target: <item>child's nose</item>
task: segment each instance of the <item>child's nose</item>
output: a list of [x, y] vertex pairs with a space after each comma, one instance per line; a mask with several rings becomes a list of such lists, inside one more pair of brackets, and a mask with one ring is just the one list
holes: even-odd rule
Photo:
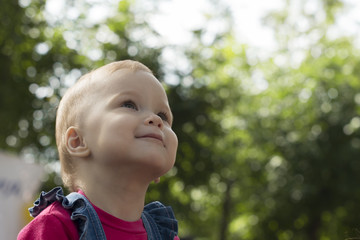
[[151, 114], [146, 118], [145, 123], [147, 125], [151, 125], [159, 127], [161, 130], [163, 127], [163, 123], [162, 119], [157, 115], [155, 114]]

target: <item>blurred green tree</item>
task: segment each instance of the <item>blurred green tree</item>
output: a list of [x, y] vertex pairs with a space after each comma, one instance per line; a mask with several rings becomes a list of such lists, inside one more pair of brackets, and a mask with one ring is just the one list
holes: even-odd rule
[[[194, 31], [191, 45], [178, 49], [173, 48], [189, 67], [171, 72], [180, 82], [166, 86], [175, 119], [173, 127], [179, 138], [178, 158], [174, 168], [158, 186], [150, 188], [147, 200], [160, 200], [173, 206], [180, 223], [180, 236], [196, 239], [282, 239], [346, 239], [360, 224], [358, 201], [360, 193], [357, 187], [359, 165], [360, 129], [360, 52], [354, 46], [352, 37], [332, 38], [329, 30], [335, 26], [338, 14], [344, 9], [342, 1], [318, 0], [320, 7], [314, 10], [305, 5], [310, 1], [297, 2], [296, 9], [293, 1], [286, 1], [285, 8], [264, 18], [264, 23], [274, 29], [278, 45], [267, 58], [259, 57], [256, 49], [238, 42], [233, 37], [231, 15], [223, 4], [213, 1], [219, 15], [209, 16], [209, 26], [220, 19], [227, 24], [215, 34], [207, 27]], [[111, 61], [128, 58], [139, 60], [149, 66], [160, 79], [164, 79], [169, 70], [162, 66], [161, 57], [164, 47], [160, 44], [149, 44], [148, 39], [161, 43], [155, 31], [148, 26], [144, 15], [131, 8], [133, 1], [120, 1], [114, 14], [102, 21], [89, 24], [85, 14], [93, 6], [85, 1], [68, 1], [65, 9], [77, 12], [73, 18], [58, 16], [50, 19], [46, 14], [45, 1], [2, 1], [1, 15], [0, 54], [2, 79], [0, 91], [0, 148], [20, 152], [28, 159], [43, 163], [56, 162], [57, 156], [54, 138], [54, 122], [56, 107], [64, 91], [83, 73]], [[45, 191], [59, 183], [59, 176], [50, 172]]]
[[[202, 98], [208, 106], [204, 121], [199, 130], [196, 126], [197, 118], [192, 118], [192, 124], [184, 124], [181, 130], [190, 137], [180, 148], [178, 177], [182, 171], [205, 180], [205, 184], [191, 184], [196, 180], [190, 175], [181, 178], [174, 183], [178, 199], [183, 199], [192, 211], [186, 215], [190, 221], [185, 226], [200, 239], [346, 239], [358, 227], [360, 219], [356, 214], [359, 193], [356, 186], [359, 180], [356, 173], [359, 169], [357, 158], [359, 151], [359, 80], [358, 76], [359, 50], [355, 48], [353, 39], [349, 37], [337, 38], [331, 37], [330, 29], [335, 27], [337, 14], [343, 10], [341, 1], [318, 1], [320, 7], [313, 12], [308, 10], [307, 2], [297, 3], [288, 0], [286, 7], [264, 19], [265, 23], [274, 28], [278, 42], [278, 49], [273, 51], [271, 56], [265, 59], [256, 56], [256, 50], [236, 42], [229, 32], [207, 46], [203, 41], [206, 30], [193, 32], [197, 39], [187, 53], [193, 69], [190, 76], [183, 76], [183, 87], [190, 84], [190, 92], [203, 93]], [[186, 145], [195, 138], [200, 148], [191, 148]], [[205, 174], [201, 164], [203, 156], [206, 168], [213, 171]], [[192, 162], [193, 169], [186, 168], [188, 159]], [[198, 156], [193, 153], [193, 149], [204, 154]], [[181, 152], [188, 152], [187, 156], [182, 156]], [[295, 11], [291, 6], [299, 6]]]
[[[356, 185], [359, 180], [356, 173], [359, 168], [357, 158], [359, 151], [359, 81], [358, 76], [359, 50], [354, 47], [353, 38], [329, 38], [329, 31], [336, 23], [335, 14], [342, 2], [331, 5], [325, 1], [321, 2], [324, 6], [315, 12], [325, 17], [318, 19], [305, 11], [305, 1], [295, 12], [289, 7], [295, 5], [292, 1], [288, 1], [288, 6], [281, 11], [271, 15], [264, 21], [274, 27], [278, 40], [279, 48], [267, 59], [255, 58], [253, 49], [239, 45], [230, 39], [221, 46], [215, 45], [210, 48], [211, 61], [200, 60], [193, 62], [194, 69], [200, 73], [199, 80], [205, 78], [209, 80], [207, 86], [211, 89], [217, 89], [217, 97], [225, 101], [223, 110], [213, 112], [214, 120], [222, 124], [223, 136], [212, 140], [218, 143], [212, 146], [217, 159], [221, 160], [220, 183], [221, 187], [215, 195], [222, 196], [222, 200], [213, 206], [217, 211], [216, 219], [229, 218], [231, 222], [225, 232], [218, 237], [207, 233], [213, 239], [341, 239], [351, 236], [351, 232], [358, 227], [359, 217], [354, 214], [359, 195]], [[231, 203], [231, 214], [218, 210], [226, 208], [227, 203]], [[308, 21], [307, 28], [300, 28], [299, 20]], [[226, 91], [222, 90], [222, 81], [227, 82]], [[217, 223], [216, 227], [221, 229], [222, 223]], [[225, 59], [213, 63], [217, 59]]]

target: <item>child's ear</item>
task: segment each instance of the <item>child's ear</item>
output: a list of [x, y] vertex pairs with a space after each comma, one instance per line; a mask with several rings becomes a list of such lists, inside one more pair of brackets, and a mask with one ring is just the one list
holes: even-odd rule
[[78, 128], [74, 127], [69, 127], [66, 132], [66, 147], [68, 151], [71, 156], [80, 157], [86, 157], [90, 155], [90, 150], [87, 146], [86, 142], [85, 141], [81, 135]]

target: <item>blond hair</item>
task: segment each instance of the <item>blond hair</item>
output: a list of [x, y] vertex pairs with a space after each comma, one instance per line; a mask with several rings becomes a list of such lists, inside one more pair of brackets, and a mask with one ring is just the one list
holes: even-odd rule
[[104, 71], [109, 74], [121, 69], [128, 69], [134, 72], [139, 71], [144, 71], [152, 74], [151, 70], [140, 62], [129, 60], [127, 60], [110, 63], [84, 75], [70, 88], [66, 92], [59, 104], [57, 112], [56, 123], [56, 140], [59, 156], [61, 167], [61, 174], [64, 185], [71, 191], [77, 191], [76, 174], [76, 167], [71, 156], [68, 151], [66, 145], [66, 132], [69, 127], [81, 125], [81, 111], [78, 110], [86, 107], [85, 102], [91, 95], [90, 87], [95, 86], [94, 81], [107, 80], [105, 79], [96, 79], [95, 74], [100, 71]]

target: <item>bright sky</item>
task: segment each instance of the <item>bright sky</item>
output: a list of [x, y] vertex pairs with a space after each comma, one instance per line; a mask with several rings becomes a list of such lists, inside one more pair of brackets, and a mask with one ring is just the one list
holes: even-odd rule
[[[221, 0], [228, 5], [233, 13], [235, 24], [235, 31], [237, 39], [243, 43], [247, 43], [251, 46], [267, 49], [273, 47], [275, 43], [273, 36], [272, 30], [265, 26], [261, 21], [264, 16], [271, 11], [282, 9], [286, 0], [254, 0], [250, 1], [246, 0]], [[158, 7], [159, 11], [157, 15], [154, 15], [150, 21], [157, 30], [167, 39], [172, 43], [185, 43], [188, 39], [188, 30], [199, 28], [206, 25], [206, 20], [202, 17], [201, 12], [211, 11], [211, 7], [209, 7], [209, 1], [203, 0], [172, 0], [161, 3]], [[360, 0], [342, 0], [348, 5], [344, 13], [338, 19], [337, 29], [334, 34], [338, 34], [357, 35], [359, 38], [360, 28]], [[294, 0], [292, 7], [295, 13], [299, 2], [306, 2], [305, 9], [308, 13], [319, 15], [319, 1], [313, 0]], [[294, 21], [297, 21], [296, 14], [294, 14]], [[141, 0], [138, 2], [143, 2], [147, 0]]]
[[[153, 17], [150, 21], [157, 30], [171, 42], [179, 43], [183, 43], [190, 39], [187, 38], [188, 31], [193, 29], [200, 28], [207, 26], [206, 21], [201, 13], [208, 11], [215, 11], [210, 6], [209, 1], [203, 0], [199, 0], [195, 1], [191, 0], [173, 0], [162, 4], [159, 8], [159, 15]], [[258, 46], [267, 47], [273, 44], [272, 32], [261, 24], [261, 19], [266, 12], [280, 8], [282, 5], [283, 0], [274, 0], [270, 1], [266, 0], [254, 0], [250, 1], [246, 0], [223, 0], [223, 2], [230, 6], [231, 11], [233, 12], [236, 29], [236, 35], [241, 42], [246, 42]]]
[[[143, 20], [149, 23], [161, 36], [162, 46], [175, 45], [185, 46], [191, 42], [192, 30], [207, 28], [207, 35], [204, 40], [211, 40], [213, 33], [225, 28], [226, 20], [219, 18], [210, 22], [203, 13], [219, 14], [219, 10], [207, 0], [136, 0], [134, 8], [139, 10], [141, 14], [135, 16], [135, 21]], [[247, 44], [253, 51], [254, 56], [262, 58], [268, 58], [276, 48], [276, 44], [273, 31], [262, 23], [262, 18], [269, 12], [283, 8], [286, 0], [221, 0], [220, 2], [228, 5], [234, 17], [235, 37], [239, 43]], [[74, 1], [75, 6], [70, 8], [65, 5], [65, 0], [47, 0], [46, 5], [46, 18], [50, 24], [65, 18], [73, 20], [77, 19], [81, 11], [87, 11], [87, 17], [85, 24], [90, 27], [94, 24], [104, 22], [107, 17], [117, 14], [115, 7], [120, 0], [80, 0]], [[327, 34], [329, 38], [336, 38], [342, 35], [354, 35], [357, 39], [356, 46], [360, 49], [360, 0], [343, 0], [347, 6], [341, 15], [337, 17], [337, 25], [328, 29]], [[314, 15], [316, 19], [323, 19], [324, 15], [319, 12], [321, 0], [292, 0], [290, 8], [290, 20], [297, 24], [304, 30], [311, 27], [305, 18], [301, 18], [299, 14], [299, 4], [305, 4], [305, 13]], [[178, 80], [176, 74], [171, 74], [172, 70], [180, 70], [185, 72], [190, 67], [181, 52], [176, 52], [173, 48], [163, 49], [162, 57], [165, 64], [167, 74], [165, 78], [166, 82], [175, 84]], [[92, 45], [87, 55], [95, 61], [102, 56], [101, 50]], [[300, 63], [302, 58], [301, 48], [298, 53], [293, 51], [294, 64]], [[71, 45], [74, 34], [68, 31], [66, 35], [67, 44]], [[299, 46], [305, 48], [310, 39], [300, 39]], [[146, 41], [149, 46], [158, 45], [158, 40], [153, 41], [148, 37]], [[31, 0], [19, 0], [20, 5], [27, 6]], [[106, 35], [111, 37], [111, 31], [103, 29], [102, 37]], [[91, 9], [85, 10], [85, 4], [91, 5]], [[141, 32], [138, 36], [141, 40], [144, 34]], [[279, 59], [278, 64], [284, 64], [283, 60]]]
[[[155, 9], [156, 14], [150, 14], [146, 20], [162, 35], [165, 42], [171, 44], [184, 44], [191, 40], [191, 36], [189, 31], [207, 26], [208, 28], [221, 29], [223, 23], [219, 22], [209, 24], [202, 13], [207, 12], [216, 12], [217, 9], [213, 9], [212, 5], [206, 0], [170, 0], [162, 1], [136, 0], [137, 7], [145, 11], [148, 9]], [[285, 0], [254, 0], [250, 1], [246, 0], [221, 0], [225, 3], [229, 5], [234, 17], [237, 38], [240, 42], [249, 44], [251, 46], [267, 49], [272, 48], [275, 44], [272, 31], [261, 23], [261, 19], [267, 13], [272, 10], [281, 9], [284, 5]], [[116, 10], [112, 5], [116, 5], [119, 0], [85, 0], [75, 1], [77, 6], [68, 10], [64, 13], [65, 6], [63, 0], [48, 0], [46, 6], [46, 11], [49, 13], [48, 17], [50, 22], [60, 16], [65, 16], [71, 19], [77, 18], [84, 2], [89, 3], [94, 6], [88, 12], [88, 19], [89, 25], [103, 20]], [[339, 28], [335, 34], [352, 34], [359, 35], [360, 11], [360, 1], [356, 0], [345, 0], [343, 1], [350, 6], [340, 18], [338, 22]], [[317, 15], [318, 1], [314, 0], [305, 0], [307, 12]], [[31, 0], [19, 0], [20, 4], [27, 5]], [[295, 0], [294, 8], [296, 8], [296, 3], [303, 0]]]

